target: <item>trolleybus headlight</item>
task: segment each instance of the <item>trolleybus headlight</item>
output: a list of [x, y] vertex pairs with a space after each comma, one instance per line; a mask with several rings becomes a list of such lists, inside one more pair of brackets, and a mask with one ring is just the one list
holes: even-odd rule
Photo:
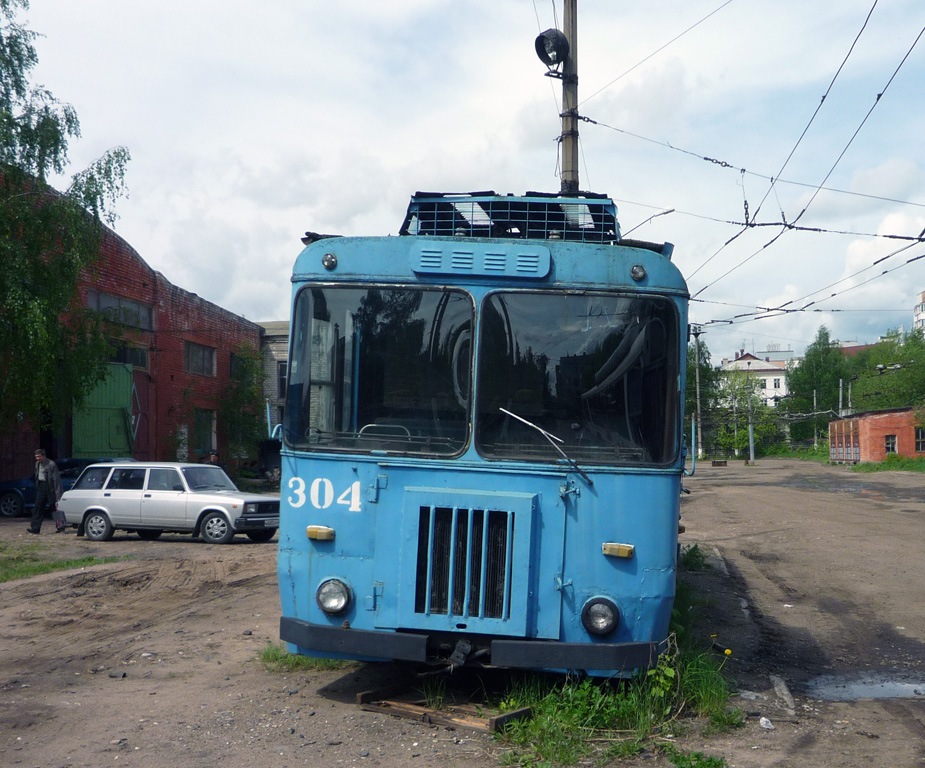
[[332, 614], [337, 614], [345, 610], [350, 605], [350, 591], [347, 585], [342, 581], [335, 579], [330, 579], [322, 583], [318, 588], [316, 592], [316, 599], [319, 606], [325, 613]]
[[589, 634], [600, 636], [612, 633], [616, 628], [619, 621], [619, 611], [616, 605], [609, 599], [602, 597], [596, 597], [587, 601], [582, 608], [581, 619], [583, 625]]

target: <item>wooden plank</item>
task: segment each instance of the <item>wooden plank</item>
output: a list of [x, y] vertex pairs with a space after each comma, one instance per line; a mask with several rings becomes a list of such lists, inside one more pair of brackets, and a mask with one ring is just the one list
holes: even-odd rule
[[496, 732], [502, 729], [507, 723], [532, 717], [532, 707], [525, 707], [519, 709], [513, 710], [496, 716], [489, 719], [489, 731]]
[[460, 706], [450, 706], [439, 709], [430, 708], [422, 704], [398, 700], [368, 700], [360, 701], [360, 694], [357, 698], [359, 707], [365, 711], [377, 712], [425, 723], [469, 728], [489, 732], [496, 732], [509, 722], [531, 716], [533, 711], [529, 708], [524, 708], [510, 712], [487, 717], [486, 713], [492, 711], [470, 705]]
[[356, 694], [356, 705], [362, 705], [377, 700], [389, 699], [407, 691], [409, 687], [407, 682], [396, 682], [390, 685], [383, 686], [374, 690], [364, 691]]

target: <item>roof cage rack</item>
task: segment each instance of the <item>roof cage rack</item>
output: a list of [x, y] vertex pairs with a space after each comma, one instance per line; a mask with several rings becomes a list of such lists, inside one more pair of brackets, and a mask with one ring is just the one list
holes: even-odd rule
[[466, 194], [417, 192], [412, 198], [400, 231], [401, 235], [562, 240], [592, 243], [617, 243], [620, 237], [616, 206], [607, 196], [586, 192], [567, 197], [537, 192], [528, 192], [523, 196], [501, 195], [488, 191]]

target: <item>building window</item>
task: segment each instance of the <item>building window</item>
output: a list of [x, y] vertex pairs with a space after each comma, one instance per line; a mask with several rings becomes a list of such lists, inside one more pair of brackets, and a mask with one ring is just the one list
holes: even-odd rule
[[206, 376], [215, 376], [215, 349], [191, 342], [185, 342], [185, 368], [188, 373], [196, 374]]
[[885, 435], [885, 450], [886, 454], [895, 454], [897, 451], [897, 435]]
[[244, 382], [246, 375], [246, 361], [243, 357], [232, 352], [230, 355], [230, 366], [229, 375], [231, 380], [237, 382]]
[[773, 378], [773, 388], [776, 389], [780, 389], [780, 380], [779, 378], [775, 378], [774, 380]]
[[148, 351], [146, 347], [138, 347], [125, 344], [117, 340], [111, 340], [112, 349], [110, 360], [111, 362], [131, 365], [135, 368], [147, 370], [148, 366]]
[[152, 311], [150, 307], [132, 300], [95, 290], [89, 290], [87, 294], [87, 303], [89, 308], [106, 316], [110, 321], [135, 328], [148, 331], [153, 330]]
[[210, 451], [216, 448], [215, 435], [215, 411], [211, 410], [197, 408], [194, 412], [193, 437], [193, 447], [195, 455], [200, 456], [204, 456]]
[[287, 365], [286, 361], [277, 361], [277, 368], [278, 390], [278, 398], [284, 400], [286, 397], [286, 389]]
[[915, 448], [916, 452], [925, 452], [925, 428], [919, 427], [915, 427]]

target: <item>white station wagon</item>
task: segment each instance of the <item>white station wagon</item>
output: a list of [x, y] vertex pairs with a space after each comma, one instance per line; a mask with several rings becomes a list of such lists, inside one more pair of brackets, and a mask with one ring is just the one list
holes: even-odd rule
[[279, 497], [242, 493], [219, 466], [201, 464], [132, 462], [124, 464], [113, 463], [92, 465], [86, 468], [71, 489], [65, 492], [58, 505], [68, 524], [77, 526], [77, 533], [95, 541], [108, 541], [116, 529], [136, 532], [142, 539], [154, 540], [164, 532], [190, 533], [210, 543], [221, 544], [230, 542], [236, 533], [243, 533], [256, 542], [270, 541], [279, 527]]

